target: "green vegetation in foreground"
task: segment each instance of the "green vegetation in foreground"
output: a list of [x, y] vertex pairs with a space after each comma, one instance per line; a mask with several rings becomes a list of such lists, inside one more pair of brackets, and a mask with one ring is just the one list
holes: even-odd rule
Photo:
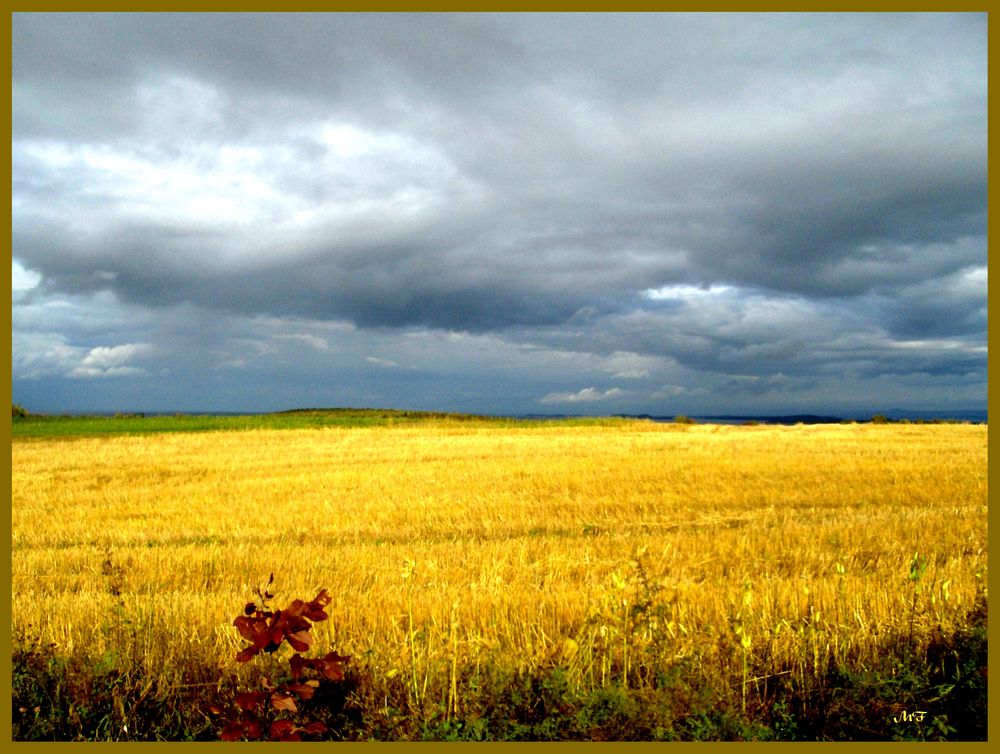
[[[533, 419], [529, 420], [452, 413], [364, 408], [301, 409], [272, 413], [248, 415], [209, 415], [183, 414], [147, 416], [135, 413], [107, 416], [81, 415], [77, 416], [32, 414], [15, 405], [12, 415], [12, 438], [40, 438], [44, 439], [118, 435], [133, 435], [172, 432], [230, 431], [264, 429], [312, 429], [328, 427], [365, 427], [413, 424], [432, 422], [455, 422], [503, 427], [547, 423], [552, 420]], [[561, 424], [584, 425], [604, 424], [630, 421], [616, 418], [571, 418], [559, 420]]]
[[[743, 704], [728, 691], [717, 669], [688, 656], [667, 667], [637, 654], [635, 666], [649, 673], [639, 688], [616, 677], [604, 686], [582, 689], [569, 682], [565, 668], [557, 664], [528, 673], [502, 667], [485, 666], [477, 672], [474, 692], [460, 700], [461, 713], [455, 714], [442, 696], [415, 707], [404, 678], [398, 678], [388, 694], [374, 693], [380, 685], [361, 655], [352, 659], [345, 678], [298, 710], [292, 720], [322, 720], [327, 729], [323, 739], [368, 741], [987, 741], [987, 653], [986, 606], [984, 597], [970, 610], [968, 626], [950, 635], [938, 634], [920, 652], [902, 635], [886, 636], [882, 663], [862, 669], [834, 663], [824, 675], [786, 673], [756, 677]], [[65, 655], [26, 636], [14, 636], [12, 664], [13, 740], [24, 741], [217, 741], [222, 725], [210, 712], [214, 704], [230, 707], [237, 691], [232, 673], [209, 667], [187, 669], [188, 684], [165, 688], [145, 678], [142, 669], [114, 651], [93, 659]], [[901, 710], [924, 710], [921, 721], [902, 719]]]

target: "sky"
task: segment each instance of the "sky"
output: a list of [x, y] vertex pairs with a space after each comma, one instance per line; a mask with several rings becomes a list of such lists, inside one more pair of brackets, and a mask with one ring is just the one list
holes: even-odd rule
[[664, 14], [580, 15], [460, 14], [16, 14], [12, 18], [12, 399], [32, 411], [273, 411], [305, 407], [364, 406], [500, 414], [869, 414], [886, 409], [985, 410], [987, 390], [987, 26], [985, 14]]

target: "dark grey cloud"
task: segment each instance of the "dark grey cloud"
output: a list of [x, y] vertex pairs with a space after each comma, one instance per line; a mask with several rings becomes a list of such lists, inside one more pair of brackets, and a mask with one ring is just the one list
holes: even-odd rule
[[[236, 342], [239, 321], [342, 323], [401, 342], [427, 329], [506, 343], [517, 362], [530, 354], [574, 354], [581, 383], [531, 361], [540, 379], [508, 376], [491, 388], [525, 400], [602, 396], [601, 405], [648, 406], [667, 397], [695, 399], [710, 383], [725, 393], [764, 396], [796, 391], [815, 402], [838, 373], [876, 381], [886, 374], [939, 377], [941, 400], [953, 387], [947, 378], [985, 379], [987, 21], [984, 14], [14, 14], [12, 44], [12, 241], [15, 263], [40, 278], [15, 296], [15, 362], [37, 381], [50, 363], [59, 374], [119, 359], [122, 379], [191, 337], [185, 316], [211, 323], [213, 343]], [[417, 367], [390, 378], [426, 396], [462, 377]], [[62, 315], [113, 321], [125, 310], [134, 326], [110, 326], [99, 335]], [[608, 371], [601, 366], [616, 354], [653, 361]], [[649, 384], [626, 389], [615, 375], [646, 372]], [[442, 358], [457, 359], [455, 342], [434, 342]], [[150, 329], [160, 312], [171, 312], [169, 328]], [[468, 379], [484, 386], [494, 372], [478, 370]], [[311, 349], [308, 338], [291, 338], [285, 348]], [[46, 325], [56, 301], [73, 302]], [[258, 362], [258, 377], [279, 379]]]

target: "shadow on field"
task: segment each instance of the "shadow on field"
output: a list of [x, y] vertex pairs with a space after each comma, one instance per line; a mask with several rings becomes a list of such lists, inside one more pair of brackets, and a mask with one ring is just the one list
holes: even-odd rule
[[[465, 689], [460, 700], [422, 698], [418, 708], [403, 675], [380, 679], [363, 663], [350, 667], [343, 678], [302, 704], [296, 713], [325, 721], [323, 738], [332, 740], [607, 741], [779, 740], [879, 740], [987, 740], [987, 614], [985, 598], [980, 598], [968, 615], [965, 627], [949, 635], [935, 634], [918, 649], [905, 634], [889, 638], [878, 667], [851, 668], [849, 657], [820, 675], [788, 672], [752, 679], [743, 696], [727, 682], [718, 668], [704, 667], [692, 656], [662, 668], [648, 658], [636, 657], [631, 686], [614, 683], [584, 690], [569, 682], [565, 668], [555, 664], [525, 673], [490, 667], [455, 679], [457, 688]], [[182, 684], [147, 680], [123, 658], [110, 654], [89, 660], [63, 656], [23, 635], [13, 637], [13, 740], [99, 741], [218, 740], [220, 727], [208, 711], [211, 705], [231, 702], [237, 693], [235, 675], [220, 676], [217, 668], [188, 668]]]

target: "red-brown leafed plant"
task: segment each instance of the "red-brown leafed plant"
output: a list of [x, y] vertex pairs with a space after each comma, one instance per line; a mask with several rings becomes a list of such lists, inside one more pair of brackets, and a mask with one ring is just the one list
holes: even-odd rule
[[[232, 622], [242, 637], [250, 643], [236, 654], [237, 662], [246, 663], [262, 652], [275, 653], [286, 640], [294, 652], [289, 661], [290, 681], [278, 684], [262, 678], [260, 690], [239, 693], [235, 699], [235, 709], [230, 711], [214, 706], [209, 709], [220, 717], [224, 725], [219, 737], [225, 741], [250, 740], [295, 741], [307, 736], [320, 736], [328, 731], [326, 724], [318, 720], [304, 721], [281, 715], [285, 712], [295, 717], [299, 712], [298, 702], [311, 700], [323, 681], [343, 682], [345, 667], [350, 658], [332, 651], [319, 658], [305, 658], [300, 653], [308, 650], [312, 643], [311, 624], [329, 618], [324, 609], [332, 600], [326, 589], [322, 589], [313, 600], [306, 602], [296, 599], [284, 609], [272, 610], [267, 602], [275, 596], [268, 591], [256, 588], [259, 602], [246, 603], [243, 613]], [[320, 679], [306, 677], [306, 671], [315, 671]], [[273, 582], [273, 572], [268, 582], [268, 588]]]

